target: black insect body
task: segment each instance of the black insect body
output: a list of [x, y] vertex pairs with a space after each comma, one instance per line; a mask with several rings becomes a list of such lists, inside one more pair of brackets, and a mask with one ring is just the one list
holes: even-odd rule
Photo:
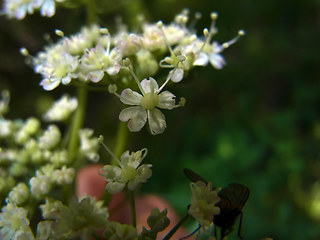
[[[242, 208], [243, 208], [249, 196], [249, 189], [245, 186], [241, 184], [233, 183], [217, 192], [219, 197], [220, 197], [220, 201], [216, 204], [220, 209], [220, 213], [213, 218], [213, 223], [217, 226], [221, 228], [221, 240], [226, 236], [231, 233], [236, 220], [238, 216], [240, 216], [240, 220], [237, 234], [240, 239], [243, 239], [241, 235], [242, 212]], [[201, 181], [207, 184], [209, 183], [201, 177], [190, 169], [184, 169], [185, 175], [193, 182]]]

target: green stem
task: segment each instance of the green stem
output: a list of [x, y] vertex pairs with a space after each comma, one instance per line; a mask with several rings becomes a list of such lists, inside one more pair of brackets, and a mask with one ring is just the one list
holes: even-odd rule
[[82, 88], [78, 88], [77, 90], [78, 98], [78, 106], [72, 120], [71, 131], [69, 144], [68, 149], [68, 151], [70, 162], [74, 162], [77, 152], [79, 141], [78, 131], [81, 129], [83, 125], [86, 107], [87, 101], [87, 93], [86, 89]]
[[133, 227], [136, 227], [136, 213], [135, 202], [135, 198], [134, 191], [128, 190], [129, 194], [129, 198], [131, 210], [131, 218]]
[[[118, 128], [115, 147], [114, 151], [114, 155], [119, 159], [122, 154], [125, 150], [128, 138], [128, 132], [127, 128], [126, 123], [120, 121], [118, 127]], [[116, 164], [116, 160], [114, 159], [111, 160], [111, 165], [115, 165]]]
[[86, 9], [87, 13], [87, 24], [91, 24], [99, 22], [98, 21], [97, 12], [97, 8], [95, 0], [85, 0]]
[[188, 213], [175, 225], [165, 237], [165, 238], [162, 239], [164, 240], [169, 240], [176, 232], [186, 221], [190, 216]]

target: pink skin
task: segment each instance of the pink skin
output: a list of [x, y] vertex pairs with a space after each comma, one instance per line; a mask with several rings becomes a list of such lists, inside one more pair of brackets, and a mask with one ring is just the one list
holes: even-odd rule
[[[137, 220], [136, 218], [138, 231], [141, 231], [143, 225], [148, 229], [147, 220], [151, 210], [156, 207], [161, 211], [167, 208], [168, 213], [167, 215], [171, 222], [168, 228], [163, 231], [159, 233], [157, 239], [163, 239], [164, 237], [169, 231], [178, 221], [179, 219], [172, 206], [163, 199], [157, 196], [152, 194], [140, 196], [135, 197]], [[98, 174], [98, 170], [103, 167], [101, 165], [91, 165], [83, 168], [77, 173], [76, 182], [76, 194], [79, 196], [87, 195], [94, 196], [99, 200], [102, 196], [103, 192], [105, 191], [104, 188], [106, 183], [103, 177]], [[130, 211], [130, 207], [128, 202], [125, 198], [124, 192], [119, 193], [114, 195], [113, 196], [108, 206], [108, 208], [110, 215], [109, 219], [113, 221], [117, 221], [122, 223], [131, 224]], [[172, 238], [173, 240], [181, 238], [189, 234], [182, 230], [178, 230]]]

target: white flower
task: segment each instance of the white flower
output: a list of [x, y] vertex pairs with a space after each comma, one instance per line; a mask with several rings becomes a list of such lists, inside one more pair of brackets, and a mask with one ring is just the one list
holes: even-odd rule
[[26, 15], [27, 13], [31, 14], [35, 11], [33, 10], [36, 9], [40, 7], [42, 3], [43, 0], [5, 0], [3, 12], [10, 18], [23, 19]]
[[4, 119], [0, 119], [0, 138], [5, 138], [10, 136], [13, 132], [13, 122], [9, 120]]
[[64, 165], [61, 169], [57, 169], [53, 171], [52, 177], [55, 182], [60, 185], [66, 184], [70, 184], [74, 180], [75, 170], [72, 168], [68, 168], [65, 166]]
[[98, 45], [94, 48], [90, 49], [87, 53], [83, 55], [80, 61], [81, 62], [80, 69], [85, 80], [90, 80], [95, 83], [101, 81], [104, 76], [104, 72], [106, 72], [110, 75], [116, 75], [120, 70], [120, 63], [119, 63], [122, 58], [121, 52], [117, 48], [113, 48], [110, 52], [110, 45], [106, 49], [101, 46], [102, 45]]
[[30, 180], [31, 189], [31, 193], [35, 195], [43, 195], [49, 193], [49, 192], [51, 189], [52, 183], [51, 178], [45, 175], [38, 175], [40, 176], [32, 177]]
[[90, 161], [94, 162], [98, 162], [100, 157], [98, 153], [97, 154], [99, 147], [99, 141], [98, 139], [94, 137], [92, 139], [93, 133], [94, 133], [92, 129], [83, 129], [79, 131], [80, 143], [80, 150]]
[[16, 207], [16, 205], [7, 200], [7, 205], [2, 208], [2, 212], [0, 214], [0, 238], [3, 240], [21, 240], [19, 239], [28, 240], [34, 240], [34, 237], [31, 230], [29, 226], [29, 221], [27, 217], [27, 210], [23, 208], [19, 207]]
[[20, 205], [27, 201], [30, 195], [28, 186], [24, 183], [19, 183], [12, 189], [8, 195], [10, 200], [14, 203], [18, 205]]
[[124, 122], [128, 121], [128, 127], [130, 131], [136, 132], [141, 130], [148, 120], [149, 127], [152, 134], [160, 134], [165, 130], [166, 126], [165, 116], [162, 113], [158, 108], [167, 109], [172, 109], [176, 107], [175, 102], [175, 95], [174, 95], [168, 91], [164, 91], [160, 93], [161, 89], [159, 88], [157, 83], [154, 79], [150, 77], [149, 80], [147, 79], [142, 80], [141, 84], [139, 83], [142, 94], [138, 93], [128, 88], [123, 90], [121, 94], [120, 99], [124, 104], [133, 105], [133, 107], [129, 107], [123, 110], [119, 115], [119, 119]]
[[44, 131], [43, 135], [39, 137], [38, 141], [39, 143], [39, 148], [42, 149], [47, 149], [49, 150], [53, 148], [59, 143], [61, 139], [61, 135], [60, 131], [58, 127], [54, 125], [49, 125], [46, 131]]
[[46, 112], [43, 118], [47, 121], [63, 121], [69, 118], [73, 111], [77, 108], [78, 104], [78, 103], [76, 98], [72, 98], [67, 95], [63, 95], [59, 100], [55, 102], [51, 108]]
[[136, 188], [138, 184], [142, 182], [146, 182], [147, 179], [151, 177], [152, 173], [151, 168], [152, 164], [144, 164], [140, 166], [141, 162], [145, 157], [147, 153], [147, 149], [143, 149], [136, 152], [130, 153], [127, 151], [121, 155], [121, 159], [118, 163], [120, 167], [108, 165], [106, 165], [100, 170], [100, 174], [105, 177], [105, 179], [107, 182], [106, 189], [112, 194], [118, 193], [124, 189], [127, 184], [128, 189], [132, 191]]
[[78, 76], [75, 72], [78, 66], [78, 56], [73, 56], [67, 52], [62, 43], [60, 41], [58, 44], [48, 48], [46, 52], [40, 52], [33, 60], [35, 66], [34, 71], [41, 74], [43, 76], [43, 80], [39, 84], [46, 90], [52, 90], [58, 86], [61, 83], [65, 85], [69, 84], [71, 82], [72, 78], [76, 78]]
[[218, 69], [222, 69], [225, 64], [226, 64], [225, 60], [221, 54], [220, 54], [224, 49], [224, 47], [217, 42], [214, 42], [210, 45], [206, 45], [201, 52], [198, 52], [195, 56], [195, 60], [193, 63], [194, 66], [206, 66], [210, 61], [210, 63], [214, 68]]

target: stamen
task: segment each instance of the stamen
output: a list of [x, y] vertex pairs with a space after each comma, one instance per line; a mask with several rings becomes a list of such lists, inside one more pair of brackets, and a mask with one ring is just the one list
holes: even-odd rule
[[205, 40], [199, 51], [198, 50], [197, 54], [201, 52], [207, 43], [209, 42], [210, 38], [210, 33], [208, 29], [206, 27], [203, 31], [204, 37], [205, 35]]
[[169, 44], [168, 40], [167, 39], [163, 28], [163, 24], [162, 21], [159, 21], [157, 24], [157, 25], [160, 29], [162, 33], [164, 41], [172, 56], [173, 55], [174, 55], [173, 51], [170, 45]]
[[131, 73], [137, 84], [139, 88], [139, 89], [143, 95], [145, 95], [145, 91], [144, 91], [138, 78], [135, 74], [132, 68], [132, 66], [131, 62], [129, 58], [127, 58], [123, 60], [123, 64], [127, 67], [128, 67]]
[[112, 157], [113, 158], [115, 159], [118, 164], [118, 165], [122, 167], [122, 165], [120, 161], [112, 152], [104, 143], [103, 140], [104, 142], [104, 138], [101, 134], [98, 139], [98, 141], [105, 149]]
[[64, 37], [64, 32], [58, 29], [56, 29], [55, 32], [55, 34], [61, 37]]
[[161, 91], [168, 82], [170, 81], [171, 77], [176, 69], [176, 67], [172, 70], [172, 74], [169, 73], [166, 80], [158, 90], [157, 94], [158, 93], [162, 92]]
[[20, 48], [20, 52], [23, 56], [27, 57], [30, 56], [30, 55], [27, 49], [23, 47], [24, 48]]
[[200, 12], [196, 12], [193, 19], [192, 19], [191, 23], [190, 23], [188, 28], [192, 30], [193, 30], [200, 19], [201, 19], [202, 15]]
[[109, 84], [108, 88], [108, 92], [111, 94], [113, 94], [120, 98], [120, 95], [116, 92], [117, 90], [117, 85], [113, 84]]
[[238, 41], [239, 40], [241, 36], [245, 35], [245, 32], [243, 30], [239, 30], [238, 33], [238, 35], [229, 41], [222, 44], [222, 47], [226, 49], [227, 48], [231, 45]]

